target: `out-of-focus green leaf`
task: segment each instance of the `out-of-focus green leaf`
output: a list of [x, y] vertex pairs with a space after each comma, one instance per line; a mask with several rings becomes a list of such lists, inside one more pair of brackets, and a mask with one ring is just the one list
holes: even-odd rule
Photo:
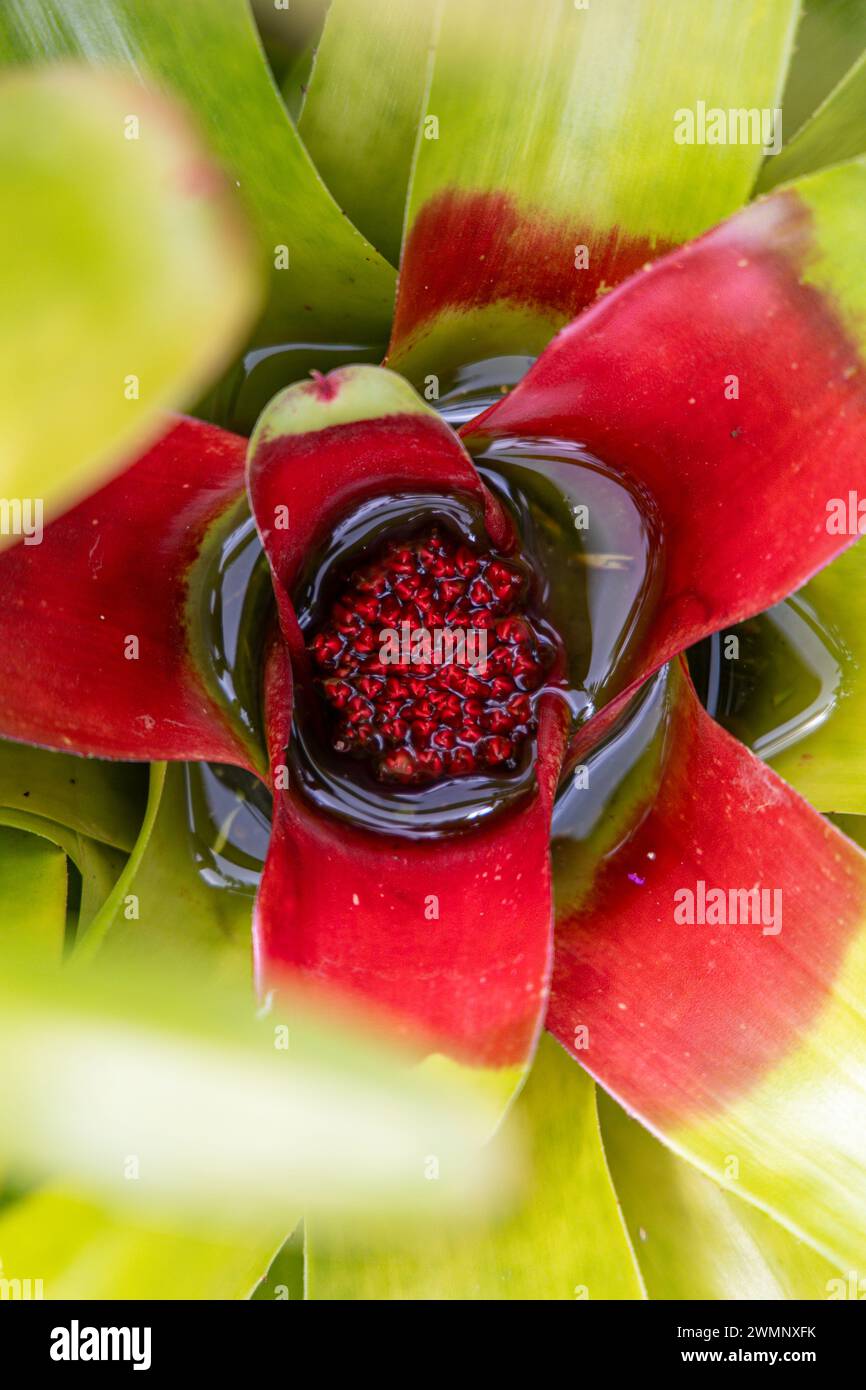
[[150, 783], [148, 799], [139, 834], [121, 874], [117, 879], [110, 893], [87, 925], [87, 930], [76, 942], [80, 956], [90, 958], [101, 944], [106, 933], [123, 907], [129, 907], [128, 898], [131, 887], [148, 847], [161, 803], [167, 765], [161, 761], [150, 766]]
[[152, 1224], [122, 1219], [91, 1201], [59, 1185], [32, 1191], [0, 1212], [0, 1275], [9, 1281], [29, 1281], [30, 1296], [51, 1299], [171, 1300], [236, 1299], [248, 1297], [273, 1253], [274, 1241], [258, 1233], [245, 1237], [236, 1231], [224, 1235], [217, 1222], [209, 1233], [197, 1236]]
[[178, 952], [200, 956], [199, 970], [249, 979], [251, 971], [251, 938], [252, 892], [207, 883], [195, 861], [188, 820], [186, 769], [177, 764], [168, 767], [155, 821], [139, 862], [125, 878], [122, 896], [135, 895], [128, 905], [119, 904], [107, 929], [103, 948], [107, 959], [132, 965], [138, 960], [161, 962], [170, 971]]
[[62, 852], [77, 868], [81, 877], [81, 895], [73, 925], [77, 933], [83, 931], [96, 916], [110, 895], [122, 872], [127, 859], [124, 853], [45, 817], [0, 807], [0, 825], [10, 827], [48, 841]]
[[[133, 1213], [133, 1220], [165, 1221], [173, 1228], [267, 1233], [293, 1228], [302, 1209], [387, 1210], [404, 1216], [434, 1206], [436, 1214], [496, 1198], [508, 1155], [481, 1147], [492, 1117], [476, 1098], [425, 1075], [342, 1019], [333, 1007], [322, 1017], [286, 997], [281, 1015], [270, 1009], [254, 1019], [248, 989], [202, 984], [194, 957], [168, 973], [139, 963], [133, 973], [73, 962], [63, 970], [5, 950], [0, 958], [0, 1052], [17, 1063], [0, 1069], [0, 1164], [26, 1177], [61, 1181], [104, 1206]], [[430, 1154], [438, 1155], [443, 1180], [433, 1186], [425, 1180], [425, 1165]]]
[[[764, 192], [782, 183], [866, 153], [866, 53], [865, 51], [812, 117], [776, 157], [766, 159], [758, 184], [758, 190]], [[866, 15], [866, 4], [861, 9]]]
[[[93, 489], [162, 427], [161, 411], [196, 398], [248, 325], [258, 292], [249, 243], [230, 192], [175, 107], [115, 75], [97, 74], [69, 65], [0, 77], [0, 175], [7, 214], [0, 221], [0, 287], [4, 324], [0, 363], [0, 545], [22, 536], [37, 544], [47, 517]], [[9, 22], [9, 7], [0, 12], [0, 26]]]
[[358, 227], [395, 266], [399, 257], [407, 189], [428, 74], [437, 6], [433, 3], [421, 5], [415, 0], [332, 0], [318, 47], [299, 122], [300, 133], [328, 187]]
[[57, 846], [41, 836], [30, 834], [24, 830], [0, 826], [0, 945], [7, 946], [27, 939], [59, 957], [63, 942], [66, 918], [67, 886], [66, 856]]
[[788, 138], [794, 135], [814, 113], [857, 60], [866, 45], [866, 7], [861, 0], [805, 0], [782, 101], [785, 130]]
[[[0, 807], [0, 824], [12, 825], [45, 837], [61, 847], [82, 873], [82, 897], [77, 938], [80, 952], [91, 956], [104, 941], [111, 960], [132, 969], [138, 960], [153, 963], [158, 957], [168, 970], [174, 969], [179, 955], [186, 960], [195, 951], [199, 969], [249, 980], [251, 964], [250, 928], [253, 898], [253, 888], [215, 886], [200, 875], [188, 825], [187, 772], [181, 764], [151, 766], [151, 791], [147, 811], [130, 856], [44, 816]], [[98, 769], [112, 765], [82, 762], [83, 767]], [[58, 756], [28, 749], [42, 759]]]
[[132, 71], [180, 96], [194, 112], [210, 145], [232, 177], [251, 214], [270, 273], [270, 297], [256, 336], [259, 343], [287, 342], [297, 337], [385, 342], [394, 295], [394, 273], [340, 211], [324, 185], [288, 117], [265, 60], [247, 0], [30, 0], [7, 0], [0, 15], [0, 60], [21, 62], [70, 55]]
[[694, 1300], [826, 1299], [830, 1280], [838, 1276], [836, 1267], [755, 1207], [727, 1191], [670, 1151], [601, 1092], [599, 1106], [604, 1144], [612, 1178], [650, 1298]]
[[146, 799], [147, 773], [143, 765], [109, 762], [41, 749], [0, 739], [0, 806], [46, 817], [85, 836], [126, 851], [131, 849], [137, 837]]
[[309, 1223], [312, 1252], [308, 1256], [308, 1296], [318, 1300], [381, 1299], [536, 1300], [641, 1299], [643, 1291], [604, 1158], [597, 1115], [594, 1082], [549, 1036], [541, 1040], [532, 1072], [497, 1143], [508, 1142], [515, 1132], [528, 1134], [531, 1164], [523, 1199], [497, 1223], [483, 1228], [442, 1222], [439, 1232], [403, 1249], [365, 1248], [356, 1236], [340, 1239], [332, 1224]]

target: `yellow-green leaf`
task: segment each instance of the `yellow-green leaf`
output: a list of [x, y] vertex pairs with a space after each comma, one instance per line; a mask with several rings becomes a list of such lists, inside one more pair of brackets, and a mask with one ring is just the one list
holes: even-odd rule
[[[187, 769], [177, 764], [168, 766], [155, 817], [139, 856], [105, 913], [105, 959], [134, 965], [137, 960], [161, 962], [167, 971], [173, 971], [177, 957], [196, 953], [200, 971], [250, 980], [252, 963], [251, 928], [253, 889], [235, 891], [229, 886], [214, 886], [201, 875], [189, 823], [188, 780], [200, 776], [198, 768]], [[206, 846], [198, 846], [199, 856]]]
[[249, 243], [230, 192], [176, 108], [115, 76], [60, 65], [38, 71], [6, 74], [0, 80], [0, 168], [7, 214], [0, 222], [0, 294], [5, 319], [0, 364], [0, 544], [23, 535], [26, 543], [39, 543], [44, 520], [97, 486], [162, 427], [161, 411], [191, 401], [211, 378], [248, 325], [258, 294]]
[[62, 850], [45, 838], [20, 829], [0, 825], [0, 944], [10, 946], [27, 939], [58, 957], [62, 947], [66, 922], [67, 878], [66, 856]]
[[[735, 23], [728, 0], [608, 0], [579, 8], [569, 0], [446, 0], [412, 178], [389, 363], [417, 379], [495, 355], [536, 353], [579, 311], [643, 264], [723, 219], [747, 199], [762, 161], [791, 46], [798, 9], [797, 0], [740, 0]], [[739, 120], [751, 110], [766, 112], [765, 130]], [[721, 110], [725, 141], [715, 136]], [[717, 125], [708, 139], [707, 117]]]
[[259, 343], [283, 343], [299, 338], [324, 342], [385, 341], [394, 297], [394, 271], [350, 224], [325, 187], [286, 112], [264, 56], [248, 0], [80, 0], [6, 0], [0, 15], [0, 62], [38, 62], [57, 57], [75, 57], [125, 71], [178, 97], [190, 109], [249, 211], [268, 273], [268, 299], [255, 336]]
[[485, 1225], [443, 1217], [439, 1230], [415, 1242], [385, 1248], [355, 1232], [339, 1233], [332, 1222], [308, 1225], [308, 1297], [321, 1300], [369, 1299], [544, 1300], [641, 1299], [643, 1291], [604, 1157], [599, 1129], [594, 1082], [546, 1035], [541, 1041], [532, 1071], [496, 1145], [525, 1133], [531, 1160], [524, 1190], [513, 1208], [505, 1208], [498, 1221]]
[[139, 1221], [119, 1219], [116, 1214], [58, 1184], [28, 1193], [0, 1211], [0, 1276], [9, 1281], [14, 1295], [29, 1289], [29, 1296], [47, 1299], [173, 1300], [234, 1299], [249, 1297], [279, 1240], [278, 1227], [269, 1239], [259, 1232], [245, 1237], [235, 1231], [225, 1234], [216, 1224], [213, 1230], [198, 1236]]
[[[301, 1210], [392, 1210], [405, 1216], [434, 1207], [437, 1214], [494, 1198], [506, 1170], [506, 1154], [481, 1149], [491, 1118], [477, 1098], [413, 1069], [401, 1053], [392, 1052], [330, 1011], [321, 1015], [286, 999], [281, 1014], [266, 1006], [255, 1018], [249, 990], [200, 982], [195, 958], [176, 960], [174, 973], [151, 969], [141, 960], [131, 972], [73, 962], [63, 969], [5, 944], [0, 957], [0, 1053], [16, 1059], [15, 1066], [0, 1068], [0, 1164], [26, 1179], [59, 1180], [102, 1205], [142, 1221], [166, 1220], [172, 1229], [258, 1231], [291, 1230]], [[424, 1174], [429, 1154], [438, 1154], [443, 1171], [434, 1196]], [[130, 1159], [139, 1178], [130, 1180]]]
[[604, 1094], [600, 1093], [600, 1111], [605, 1150], [615, 1187], [650, 1298], [696, 1300], [820, 1299], [828, 1297], [829, 1281], [838, 1277], [839, 1269], [761, 1211], [720, 1186], [669, 1150]]
[[775, 158], [766, 159], [757, 188], [763, 192], [827, 166], [837, 164], [866, 152], [866, 52], [864, 52], [814, 114]]
[[435, 4], [419, 5], [417, 0], [331, 0], [299, 121], [299, 131], [329, 188], [358, 227], [395, 266], [398, 262], [410, 169], [427, 82], [436, 8]]
[[131, 849], [138, 835], [147, 787], [147, 772], [145, 766], [79, 757], [0, 739], [0, 807], [43, 816], [93, 839], [126, 851]]

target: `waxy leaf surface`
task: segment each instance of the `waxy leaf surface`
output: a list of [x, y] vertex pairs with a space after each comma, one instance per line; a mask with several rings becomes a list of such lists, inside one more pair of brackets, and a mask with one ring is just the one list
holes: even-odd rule
[[[562, 748], [559, 721], [553, 707], [541, 713], [537, 783], [524, 804], [467, 833], [435, 840], [392, 836], [318, 812], [293, 782], [278, 784], [289, 738], [291, 695], [288, 654], [298, 683], [306, 666], [303, 642], [291, 598], [303, 563], [348, 509], [398, 491], [430, 495], [430, 519], [437, 517], [435, 495], [468, 499], [496, 541], [508, 550], [514, 541], [500, 508], [486, 491], [457, 438], [399, 377], [377, 367], [356, 367], [287, 389], [264, 412], [251, 442], [248, 470], [252, 506], [273, 571], [285, 646], [274, 645], [267, 681], [267, 719], [275, 795], [273, 837], [256, 909], [257, 969], [263, 985], [289, 971], [385, 1009], [410, 1036], [458, 1060], [500, 1070], [507, 1090], [532, 1052], [546, 998], [550, 944], [548, 842], [551, 805]], [[280, 527], [280, 509], [288, 509], [291, 527]]]
[[[613, 0], [580, 8], [566, 0], [539, 5], [516, 0], [446, 0], [436, 47], [432, 81], [413, 174], [389, 361], [415, 380], [502, 353], [536, 353], [584, 307], [652, 258], [705, 230], [746, 201], [762, 160], [761, 145], [742, 141], [709, 144], [698, 126], [698, 97], [705, 109], [774, 108], [780, 90], [799, 7], [791, 0], [742, 0], [734, 24], [726, 0], [675, 0], [660, 7], [651, 0]], [[690, 144], [674, 138], [680, 128], [687, 135], [688, 112], [694, 117]]]
[[40, 546], [18, 545], [0, 555], [0, 639], [6, 654], [0, 679], [0, 732], [10, 738], [79, 753], [130, 759], [206, 757], [256, 767], [255, 731], [241, 722], [222, 691], [207, 643], [212, 581], [207, 569], [208, 557], [219, 548], [243, 503], [244, 440], [211, 426], [183, 418], [173, 422], [157, 443], [125, 472], [48, 527]]
[[814, 176], [747, 208], [696, 241], [672, 253], [612, 292], [560, 334], [514, 390], [461, 431], [471, 444], [548, 436], [577, 443], [642, 491], [662, 555], [661, 588], [640, 642], [628, 655], [634, 681], [703, 636], [768, 607], [801, 584], [857, 537], [831, 523], [833, 501], [866, 484], [866, 294], [859, 255], [866, 204], [866, 163], [858, 161]]
[[866, 1202], [866, 1039], [862, 1003], [866, 979], [866, 857], [704, 712], [679, 664], [661, 682], [655, 721], [617, 794], [587, 839], [570, 836], [567, 816], [559, 821], [554, 847], [557, 918], [555, 968], [547, 1026], [626, 1109], [677, 1151], [733, 1190], [765, 1209], [828, 1257], [852, 1267], [863, 1245]]

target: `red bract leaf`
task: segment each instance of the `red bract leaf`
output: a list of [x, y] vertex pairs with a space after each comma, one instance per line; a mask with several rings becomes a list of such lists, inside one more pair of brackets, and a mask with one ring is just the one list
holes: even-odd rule
[[783, 1214], [828, 1250], [846, 1245], [842, 1172], [851, 1183], [853, 1151], [864, 1157], [866, 1097], [853, 1060], [862, 1054], [859, 1012], [864, 986], [862, 928], [866, 894], [866, 857], [707, 715], [677, 664], [638, 763], [631, 767], [628, 824], [603, 820], [588, 841], [570, 840], [566, 816], [555, 840], [557, 916], [554, 977], [547, 1026], [629, 1110], [673, 1145], [724, 1178], [730, 1154], [738, 1157], [740, 1190]]
[[[466, 315], [504, 303], [537, 315], [540, 321], [555, 325], [567, 321], [591, 304], [600, 286], [617, 283], [669, 247], [649, 237], [633, 237], [614, 227], [600, 239], [594, 227], [581, 228], [571, 219], [532, 215], [505, 192], [467, 192], [451, 188], [436, 195], [416, 216], [404, 249], [389, 356], [398, 359], [423, 339], [426, 329], [450, 309]], [[584, 272], [575, 274], [575, 244], [593, 244], [592, 260]], [[471, 321], [467, 318], [467, 337], [471, 338]]]
[[289, 388], [273, 400], [260, 419], [251, 441], [248, 480], [251, 504], [277, 582], [287, 590], [295, 584], [303, 561], [328, 538], [336, 521], [368, 499], [400, 492], [456, 493], [471, 499], [484, 510], [486, 526], [494, 544], [506, 549], [514, 542], [502, 511], [482, 484], [469, 457], [455, 435], [400, 377], [374, 367], [348, 367]]
[[612, 292], [558, 336], [516, 389], [462, 431], [476, 441], [549, 436], [578, 442], [651, 495], [663, 526], [664, 570], [661, 592], [641, 650], [632, 654], [634, 678], [645, 676], [676, 653], [709, 633], [768, 607], [799, 585], [854, 539], [828, 527], [828, 502], [866, 483], [866, 378], [857, 348], [834, 302], [805, 275], [821, 252], [808, 205], [793, 190], [748, 208], [702, 238], [659, 262]]
[[[249, 484], [253, 506], [274, 573], [286, 645], [275, 640], [268, 665], [266, 715], [275, 790], [273, 837], [256, 908], [255, 935], [259, 980], [266, 989], [290, 972], [382, 1010], [419, 1044], [477, 1064], [501, 1067], [523, 1063], [530, 1054], [545, 1006], [550, 958], [549, 824], [562, 747], [558, 709], [544, 707], [540, 716], [537, 785], [521, 803], [481, 828], [432, 840], [402, 838], [340, 821], [314, 807], [296, 785], [279, 785], [290, 735], [290, 651], [297, 681], [305, 680], [306, 658], [289, 588], [298, 578], [302, 562], [359, 503], [398, 493], [466, 497], [485, 521], [489, 539], [504, 549], [514, 543], [503, 514], [483, 487], [457, 437], [421, 403], [407, 384], [380, 369], [363, 367], [337, 372], [321, 381], [292, 387], [274, 401], [259, 423], [250, 449]], [[289, 524], [280, 528], [278, 508]]]
[[450, 373], [482, 358], [538, 353], [573, 316], [644, 263], [711, 226], [746, 200], [763, 158], [759, 146], [734, 138], [722, 145], [683, 147], [674, 128], [699, 91], [707, 107], [772, 108], [785, 70], [795, 6], [792, 0], [743, 0], [740, 30], [733, 30], [723, 6], [666, 6], [661, 16], [655, 0], [628, 0], [620, 16], [616, 6], [575, 4], [516, 5], [498, 0], [451, 0], [440, 7], [422, 125], [413, 155], [390, 362], [414, 380]]
[[[633, 809], [634, 832], [617, 853], [594, 864], [591, 845], [579, 851], [588, 895], [573, 911], [567, 890], [558, 896], [556, 977], [548, 1025], [568, 1045], [578, 1022], [589, 1025], [591, 1044], [586, 1060], [614, 1093], [666, 1125], [739, 1095], [780, 1058], [824, 1002], [827, 990], [820, 977], [834, 974], [864, 902], [863, 857], [823, 819], [703, 711], [687, 678], [674, 666], [664, 712], [667, 722], [650, 774], [653, 796]], [[674, 920], [677, 890], [694, 889], [702, 880], [706, 889], [760, 887], [781, 893], [783, 931], [762, 928], [679, 924]], [[815, 882], [822, 883], [819, 914], [814, 901]], [[818, 913], [827, 925], [818, 931]]]
[[247, 476], [250, 503], [272, 571], [281, 625], [294, 662], [305, 665], [303, 642], [289, 596], [305, 564], [330, 537], [337, 522], [364, 502], [402, 492], [455, 494], [466, 499], [483, 513], [488, 532], [504, 549], [514, 545], [513, 537], [504, 513], [481, 482], [466, 451], [448, 426], [426, 407], [404, 380], [377, 367], [348, 367], [291, 387], [277, 395], [260, 418], [250, 443]]
[[243, 500], [244, 440], [209, 425], [183, 418], [122, 475], [47, 527], [41, 544], [20, 544], [0, 554], [0, 733], [17, 740], [95, 756], [134, 759], [214, 759], [253, 767], [254, 756], [207, 685], [190, 638], [190, 608], [196, 565], [206, 547], [209, 530]]
[[[378, 1010], [410, 1043], [480, 1067], [520, 1066], [530, 1057], [546, 1004], [551, 958], [550, 814], [562, 750], [561, 731], [555, 708], [544, 712], [539, 733], [538, 790], [528, 802], [482, 829], [433, 841], [398, 840], [350, 826], [316, 811], [294, 788], [276, 792], [271, 844], [253, 918], [257, 976], [263, 991], [288, 977], [328, 988], [346, 1001]], [[275, 766], [284, 760], [284, 714], [289, 686], [285, 647], [276, 645], [269, 664], [267, 717]]]

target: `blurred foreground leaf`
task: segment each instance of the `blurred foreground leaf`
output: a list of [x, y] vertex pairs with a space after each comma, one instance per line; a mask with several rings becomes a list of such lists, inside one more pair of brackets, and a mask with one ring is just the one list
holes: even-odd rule
[[525, 1132], [532, 1153], [529, 1180], [517, 1203], [483, 1229], [446, 1217], [433, 1236], [387, 1248], [371, 1239], [365, 1245], [354, 1232], [340, 1236], [331, 1220], [309, 1223], [308, 1296], [317, 1300], [533, 1300], [642, 1299], [643, 1289], [602, 1150], [594, 1083], [585, 1071], [549, 1035], [542, 1036], [532, 1071], [495, 1146], [511, 1142]]
[[[0, 966], [0, 1051], [17, 1062], [0, 1070], [0, 1163], [26, 1178], [59, 1178], [104, 1205], [129, 1211], [138, 1219], [167, 1213], [174, 1225], [196, 1228], [218, 1217], [219, 1228], [288, 1230], [304, 1207], [405, 1213], [435, 1207], [436, 1212], [495, 1197], [509, 1157], [498, 1147], [481, 1151], [492, 1118], [477, 1099], [410, 1068], [332, 1012], [323, 1018], [293, 1004], [287, 1026], [274, 1014], [253, 1018], [248, 992], [199, 985], [194, 963], [154, 975], [141, 962], [133, 975], [77, 964], [60, 971], [8, 953]], [[430, 1155], [436, 1155], [442, 1180], [431, 1184], [425, 1174]]]
[[[269, 274], [269, 296], [256, 335], [258, 342], [272, 343], [312, 337], [319, 341], [364, 341], [382, 344], [387, 337], [395, 286], [394, 271], [351, 225], [327, 190], [285, 110], [266, 61], [247, 0], [46, 0], [5, 0], [0, 9], [0, 62], [19, 63], [71, 57], [125, 71], [178, 97], [193, 114], [210, 146], [233, 181], [250, 215]], [[288, 20], [293, 19], [298, 0], [292, 0]]]
[[8, 214], [0, 222], [0, 294], [5, 328], [0, 353], [0, 496], [22, 513], [1, 517], [0, 544], [22, 535], [38, 543], [44, 519], [91, 491], [161, 427], [160, 411], [190, 401], [209, 382], [247, 326], [258, 297], [250, 247], [230, 192], [175, 108], [114, 75], [58, 66], [45, 70], [4, 75], [0, 83], [0, 172]]
[[121, 1219], [97, 1205], [59, 1186], [29, 1192], [0, 1212], [0, 1276], [12, 1282], [30, 1280], [30, 1293], [44, 1299], [239, 1299], [250, 1295], [273, 1253], [276, 1236], [223, 1234], [216, 1230], [197, 1237], [161, 1226]]

